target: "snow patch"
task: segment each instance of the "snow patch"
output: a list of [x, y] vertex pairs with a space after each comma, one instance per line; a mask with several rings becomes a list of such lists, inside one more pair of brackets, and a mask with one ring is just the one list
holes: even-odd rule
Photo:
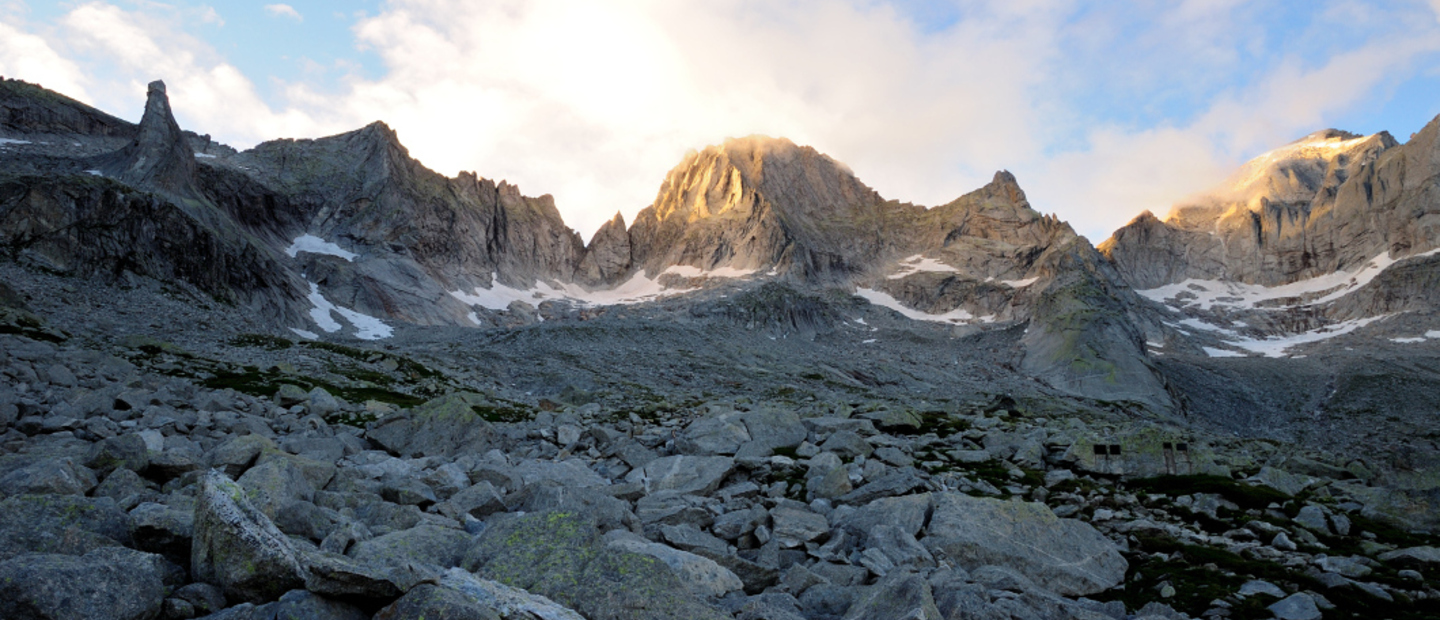
[[0, 138], [0, 146], [17, 145], [31, 144], [31, 142], [26, 140], [13, 139], [5, 138]]
[[1028, 287], [1038, 281], [1039, 276], [1021, 280], [1001, 280], [1000, 282], [1005, 285], [1016, 289]]
[[330, 255], [339, 257], [347, 261], [351, 262], [359, 255], [342, 249], [334, 243], [326, 241], [316, 236], [307, 233], [296, 238], [284, 253], [293, 258], [301, 252]]
[[892, 309], [906, 317], [915, 320], [948, 323], [961, 323], [969, 322], [976, 318], [963, 308], [958, 308], [942, 314], [931, 314], [906, 307], [897, 299], [890, 295], [880, 291], [866, 288], [858, 288], [856, 294], [873, 304]]
[[1192, 318], [1179, 321], [1177, 325], [1182, 325], [1192, 329], [1216, 332], [1224, 332], [1228, 333], [1228, 330], [1204, 322], [1198, 319]]
[[588, 291], [576, 284], [563, 284], [558, 288], [540, 280], [530, 289], [520, 289], [507, 286], [495, 280], [495, 272], [490, 274], [490, 288], [475, 287], [471, 293], [459, 290], [449, 292], [452, 296], [468, 305], [479, 306], [493, 310], [505, 310], [513, 301], [521, 301], [533, 305], [549, 300], [568, 300], [582, 305], [595, 306], [632, 304], [650, 301], [667, 296], [695, 291], [698, 288], [666, 288], [657, 281], [646, 277], [646, 272], [642, 270], [625, 282], [611, 289]]
[[926, 272], [951, 273], [959, 273], [958, 269], [934, 259], [918, 254], [902, 260], [896, 272], [886, 277], [892, 280], [901, 279], [915, 273]]
[[1425, 332], [1425, 336], [1427, 338], [1436, 339], [1440, 339], [1440, 330], [1433, 330]]
[[1219, 349], [1208, 347], [1201, 347], [1208, 356], [1213, 358], [1222, 357], [1246, 357], [1247, 354], [1230, 350]]
[[302, 338], [309, 340], [317, 340], [319, 336], [313, 332], [306, 330], [295, 328], [288, 328], [294, 333]]
[[377, 318], [346, 308], [336, 306], [324, 298], [315, 283], [310, 283], [311, 293], [307, 296], [313, 307], [310, 313], [312, 320], [324, 331], [331, 333], [338, 331], [342, 328], [341, 324], [334, 320], [332, 313], [337, 313], [354, 327], [356, 331], [355, 336], [360, 339], [369, 340], [388, 338], [393, 334], [393, 329]]
[[862, 341], [862, 344], [869, 344], [877, 342], [877, 339], [867, 339]]
[[1280, 337], [1260, 339], [1240, 338], [1229, 342], [1230, 344], [1249, 351], [1262, 354], [1268, 357], [1284, 357], [1288, 349], [1299, 345], [1322, 341], [1350, 333], [1375, 321], [1386, 318], [1390, 315], [1386, 315], [1343, 322], [1309, 331]]
[[204, 153], [196, 153], [193, 155], [197, 158], [210, 158], [212, 159], [217, 157], [216, 155]]
[[863, 318], [855, 318], [854, 322], [861, 325], [867, 325], [867, 324]]
[[[1157, 302], [1208, 310], [1217, 306], [1226, 308], [1253, 309], [1265, 302], [1294, 298], [1299, 298], [1299, 302], [1286, 305], [1269, 305], [1265, 308], [1299, 307], [1319, 305], [1331, 302], [1365, 286], [1386, 269], [1398, 262], [1411, 258], [1430, 256], [1440, 252], [1439, 248], [1422, 253], [1396, 259], [1383, 252], [1358, 269], [1347, 272], [1336, 272], [1283, 285], [1271, 287], [1227, 281], [1192, 279], [1151, 289], [1137, 290], [1138, 294]], [[1193, 295], [1193, 299], [1178, 299], [1183, 292]]]
[[672, 265], [659, 275], [673, 274], [688, 278], [706, 277], [729, 278], [739, 278], [754, 274], [758, 269], [745, 270], [728, 267], [723, 267], [712, 270], [703, 270], [697, 267], [685, 265]]
[[1392, 342], [1399, 343], [1418, 343], [1425, 342], [1427, 339], [1424, 337], [1401, 337], [1399, 338], [1394, 338], [1388, 339]]
[[472, 311], [467, 314], [467, 319], [469, 320], [477, 326], [482, 324], [482, 322], [479, 318], [477, 312]]
[[92, 175], [96, 176], [100, 176], [103, 177], [104, 175], [101, 171], [92, 169], [90, 170], [86, 170], [85, 172]]

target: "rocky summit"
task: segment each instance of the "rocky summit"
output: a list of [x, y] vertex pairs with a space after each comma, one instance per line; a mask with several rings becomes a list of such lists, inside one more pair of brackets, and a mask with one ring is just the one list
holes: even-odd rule
[[139, 125], [29, 83], [0, 79], [0, 557], [0, 617], [63, 619], [733, 618], [738, 620], [1264, 618], [1439, 618], [1440, 606], [1440, 118], [1407, 141], [1323, 130], [1251, 161], [1220, 187], [1177, 204], [1163, 220], [1145, 212], [1098, 246], [1034, 206], [1009, 171], [949, 203], [927, 208], [883, 198], [834, 158], [783, 139], [751, 135], [687, 154], [631, 224], [618, 214], [587, 242], [565, 224], [553, 199], [469, 172], [450, 179], [420, 165], [384, 123], [314, 140], [274, 140], [241, 152], [178, 126], [162, 82], [151, 83]]

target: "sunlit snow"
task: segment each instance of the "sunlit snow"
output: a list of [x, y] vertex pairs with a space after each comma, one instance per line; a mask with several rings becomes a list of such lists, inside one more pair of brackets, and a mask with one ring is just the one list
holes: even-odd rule
[[1401, 337], [1397, 338], [1391, 338], [1390, 341], [1397, 343], [1416, 343], [1425, 342], [1427, 339], [1424, 337]]
[[308, 233], [296, 238], [285, 251], [288, 256], [295, 257], [301, 252], [330, 255], [340, 257], [347, 261], [353, 261], [358, 255], [341, 248], [333, 242], [329, 242]]
[[712, 270], [703, 270], [697, 267], [685, 265], [672, 265], [660, 274], [662, 275], [673, 274], [688, 278], [706, 277], [729, 278], [739, 278], [754, 274], [758, 269], [745, 270], [728, 267], [723, 267]]
[[1040, 278], [1036, 277], [1019, 280], [1001, 280], [1000, 282], [1012, 288], [1025, 288], [1035, 283]]
[[12, 145], [16, 145], [31, 144], [31, 142], [26, 140], [13, 139], [5, 138], [0, 138], [0, 146]]
[[[1225, 281], [1192, 279], [1151, 289], [1137, 290], [1139, 294], [1157, 302], [1175, 301], [1178, 305], [1206, 310], [1216, 306], [1247, 309], [1255, 308], [1264, 302], [1286, 299], [1300, 298], [1300, 302], [1286, 306], [1266, 306], [1271, 307], [1295, 307], [1324, 304], [1342, 297], [1366, 285], [1391, 265], [1407, 258], [1430, 256], [1440, 252], [1438, 248], [1427, 252], [1397, 259], [1383, 253], [1370, 260], [1363, 266], [1351, 272], [1337, 272], [1274, 287]], [[1182, 292], [1194, 295], [1194, 299], [1176, 299]]]
[[1433, 330], [1425, 332], [1425, 338], [1440, 339], [1440, 330]]
[[98, 170], [90, 169], [92, 170], [86, 170], [85, 172], [92, 175], [97, 176], [104, 176], [102, 172]]
[[216, 158], [217, 156], [212, 154], [202, 153], [196, 153], [193, 155], [197, 158]]
[[902, 260], [897, 271], [886, 278], [891, 279], [901, 279], [915, 273], [924, 272], [958, 273], [958, 269], [934, 259], [917, 254]]
[[873, 304], [892, 309], [906, 317], [915, 320], [949, 323], [963, 323], [973, 320], [974, 316], [961, 307], [942, 314], [931, 314], [906, 307], [897, 299], [890, 295], [880, 291], [866, 288], [858, 288], [856, 294]]

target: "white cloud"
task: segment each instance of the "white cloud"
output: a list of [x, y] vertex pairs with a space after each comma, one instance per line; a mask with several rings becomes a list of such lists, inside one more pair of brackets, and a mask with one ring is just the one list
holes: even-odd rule
[[91, 100], [86, 85], [90, 82], [76, 63], [58, 53], [42, 37], [22, 31], [13, 25], [0, 22], [0, 75], [12, 78], [26, 79], [84, 102]]
[[303, 16], [294, 8], [287, 4], [270, 4], [262, 8], [271, 16], [288, 18], [297, 21], [303, 21]]

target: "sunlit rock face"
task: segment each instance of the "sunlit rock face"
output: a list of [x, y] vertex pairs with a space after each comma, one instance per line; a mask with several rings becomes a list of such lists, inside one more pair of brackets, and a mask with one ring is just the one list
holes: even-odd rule
[[1221, 186], [1177, 204], [1163, 222], [1147, 212], [1119, 230], [1100, 247], [1135, 288], [1148, 289], [1190, 278], [1275, 286], [1338, 271], [1355, 269], [1383, 252], [1403, 256], [1434, 248], [1440, 208], [1436, 206], [1436, 123], [1432, 123], [1402, 147], [1386, 132], [1364, 137], [1334, 130], [1321, 131], [1250, 161]]

